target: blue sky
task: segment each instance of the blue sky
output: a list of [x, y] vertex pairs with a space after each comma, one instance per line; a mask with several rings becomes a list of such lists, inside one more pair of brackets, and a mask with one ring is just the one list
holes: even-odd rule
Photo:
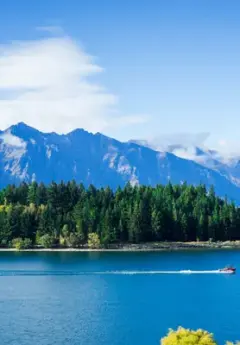
[[[240, 24], [239, 20], [240, 6], [239, 1], [205, 0], [143, 0], [137, 1], [121, 0], [55, 0], [21, 0], [1, 0], [0, 19], [0, 108], [4, 118], [3, 126], [22, 117], [31, 124], [45, 130], [63, 131], [76, 125], [90, 130], [102, 132], [122, 140], [133, 138], [159, 138], [169, 136], [176, 139], [179, 133], [191, 134], [191, 138], [208, 137], [207, 142], [209, 146], [227, 150], [240, 149], [238, 142], [238, 134], [240, 122]], [[62, 65], [76, 66], [76, 71], [80, 68], [76, 60], [83, 61], [85, 67], [89, 64], [91, 71], [80, 76], [82, 83], [76, 86], [75, 80], [67, 83], [68, 89], [58, 89], [59, 83], [69, 79], [70, 69], [59, 80], [55, 79], [47, 89], [48, 93], [41, 94], [29, 91], [46, 87], [46, 80], [36, 86], [32, 81], [25, 85], [19, 84], [20, 77], [24, 81], [32, 69], [26, 71], [18, 61], [19, 57], [28, 54], [33, 57], [27, 65], [36, 60], [35, 69], [41, 61], [42, 50], [36, 45], [42, 43], [43, 51], [55, 51], [53, 56], [59, 62], [57, 68], [62, 71]], [[78, 97], [73, 110], [69, 104], [62, 101], [67, 93], [70, 98], [77, 93]], [[18, 80], [13, 80], [9, 87], [8, 82], [12, 70], [20, 71]], [[51, 100], [39, 107], [34, 104], [35, 96], [38, 102], [47, 99]], [[73, 53], [62, 61], [56, 55], [65, 56], [65, 49]], [[81, 50], [79, 59], [74, 55], [74, 48], [78, 46]], [[12, 49], [13, 41], [21, 41], [21, 47]], [[106, 91], [91, 91], [96, 85], [101, 86]], [[24, 105], [19, 107], [19, 89]], [[38, 73], [48, 75], [47, 66]], [[92, 56], [94, 61], [85, 63], [85, 58]], [[41, 112], [32, 111], [30, 104], [35, 108], [41, 108]], [[7, 81], [1, 84], [1, 71]], [[10, 61], [8, 71], [5, 67], [8, 56]], [[68, 107], [75, 115], [68, 117]], [[38, 75], [36, 70], [32, 78], [36, 80]], [[61, 94], [61, 102], [55, 94]], [[1, 67], [1, 56], [5, 55]], [[87, 90], [91, 87], [90, 96]]]

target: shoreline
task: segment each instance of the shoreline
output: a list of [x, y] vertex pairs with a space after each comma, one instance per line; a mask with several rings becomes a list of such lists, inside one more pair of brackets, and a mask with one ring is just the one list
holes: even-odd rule
[[23, 249], [19, 250], [15, 248], [0, 248], [0, 252], [135, 252], [158, 251], [169, 251], [192, 250], [198, 250], [203, 249], [207, 250], [222, 249], [240, 249], [240, 241], [227, 241], [223, 242], [159, 242], [136, 244], [132, 244], [112, 245], [108, 248], [79, 248], [68, 248], [64, 247], [52, 248], [36, 248]]

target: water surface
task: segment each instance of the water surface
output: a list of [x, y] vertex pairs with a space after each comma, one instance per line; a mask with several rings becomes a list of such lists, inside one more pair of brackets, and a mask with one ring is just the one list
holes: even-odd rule
[[94, 345], [98, 344], [121, 345], [142, 345], [159, 344], [159, 339], [166, 334], [168, 328], [174, 328], [180, 325], [193, 328], [201, 327], [214, 333], [219, 343], [223, 344], [227, 340], [240, 340], [239, 322], [240, 316], [240, 282], [239, 275], [203, 274], [164, 274], [156, 271], [176, 271], [185, 269], [198, 270], [214, 270], [230, 263], [240, 268], [240, 251], [232, 250], [221, 251], [147, 252], [77, 253], [79, 252], [45, 253], [24, 253], [0, 252], [0, 309], [1, 343], [5, 344], [32, 345], [34, 340], [38, 345], [67, 344]]

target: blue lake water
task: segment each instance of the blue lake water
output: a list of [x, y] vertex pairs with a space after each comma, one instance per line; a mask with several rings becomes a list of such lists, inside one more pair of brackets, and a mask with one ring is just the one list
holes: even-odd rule
[[[158, 345], [160, 338], [166, 334], [169, 328], [175, 328], [179, 325], [192, 328], [203, 328], [214, 333], [220, 344], [224, 344], [226, 340], [240, 340], [240, 272], [235, 275], [207, 274], [170, 274], [156, 273], [156, 271], [173, 271], [185, 269], [198, 270], [214, 270], [231, 263], [240, 269], [240, 251], [227, 250], [223, 251], [169, 252], [111, 253], [14, 253], [0, 252], [0, 310], [1, 344], [33, 345], [34, 341], [38, 345], [68, 344], [73, 345], [94, 345], [98, 344], [121, 345]], [[139, 271], [150, 271], [148, 273], [139, 274]]]

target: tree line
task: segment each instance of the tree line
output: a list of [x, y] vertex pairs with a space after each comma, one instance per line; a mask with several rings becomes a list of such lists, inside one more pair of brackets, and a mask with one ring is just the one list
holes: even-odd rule
[[0, 191], [0, 246], [29, 247], [33, 245], [41, 245], [45, 247], [60, 246], [79, 247], [87, 244], [93, 247], [103, 246], [107, 247], [111, 244], [134, 243], [139, 243], [157, 241], [205, 241], [210, 240], [215, 241], [240, 240], [240, 209], [233, 203], [216, 196], [213, 186], [208, 191], [204, 185], [194, 186], [185, 184], [177, 185], [168, 184], [154, 187], [146, 186], [132, 186], [128, 183], [125, 187], [113, 191], [109, 187], [97, 189], [92, 185], [86, 188], [82, 184], [78, 184], [74, 181], [57, 183], [53, 182], [49, 185], [34, 182], [30, 184], [23, 183], [18, 186], [10, 185]]

